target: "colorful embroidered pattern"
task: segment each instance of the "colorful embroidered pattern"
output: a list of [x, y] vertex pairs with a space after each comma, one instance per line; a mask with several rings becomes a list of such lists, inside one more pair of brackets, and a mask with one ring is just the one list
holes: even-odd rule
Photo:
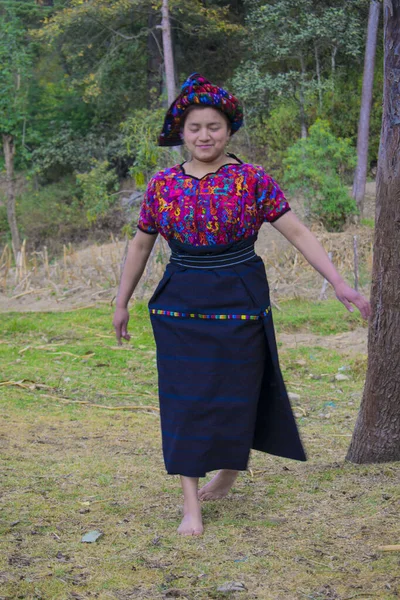
[[150, 309], [150, 314], [161, 316], [166, 316], [184, 318], [210, 319], [213, 320], [258, 320], [267, 316], [271, 312], [271, 308], [269, 305], [260, 315], [234, 314], [211, 314], [189, 313], [182, 312], [176, 311], [170, 311], [159, 309]]
[[199, 179], [186, 174], [181, 165], [176, 165], [156, 174], [149, 183], [140, 212], [138, 227], [148, 233], [159, 233], [167, 240], [174, 239], [180, 242], [195, 246], [225, 244], [244, 239], [257, 233], [264, 221], [272, 222], [291, 209], [279, 185], [259, 166], [244, 163], [224, 165], [217, 171]]
[[175, 146], [183, 144], [180, 134], [182, 117], [188, 106], [195, 105], [215, 107], [225, 113], [229, 120], [231, 125], [231, 134], [235, 133], [240, 127], [243, 121], [243, 110], [241, 105], [237, 98], [222, 88], [214, 85], [203, 76], [195, 72], [184, 82], [179, 95], [174, 101], [167, 112], [162, 131], [159, 138], [159, 146]]

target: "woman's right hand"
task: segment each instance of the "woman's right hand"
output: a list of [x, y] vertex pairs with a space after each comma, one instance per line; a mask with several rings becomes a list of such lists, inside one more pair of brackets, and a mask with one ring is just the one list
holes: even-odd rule
[[122, 344], [121, 338], [123, 338], [128, 341], [129, 341], [131, 337], [128, 333], [127, 329], [129, 318], [129, 312], [127, 308], [117, 307], [115, 311], [113, 320], [113, 324], [118, 342], [119, 345], [123, 345]]

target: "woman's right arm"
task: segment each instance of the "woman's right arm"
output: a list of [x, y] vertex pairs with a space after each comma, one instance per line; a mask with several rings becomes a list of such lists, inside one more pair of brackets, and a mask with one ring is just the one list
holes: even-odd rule
[[118, 342], [121, 345], [121, 338], [128, 340], [130, 339], [127, 329], [129, 319], [129, 315], [127, 307], [130, 299], [144, 271], [148, 259], [157, 237], [157, 234], [148, 234], [138, 229], [136, 235], [130, 242], [126, 259], [121, 278], [116, 301], [116, 308], [113, 320], [113, 324]]

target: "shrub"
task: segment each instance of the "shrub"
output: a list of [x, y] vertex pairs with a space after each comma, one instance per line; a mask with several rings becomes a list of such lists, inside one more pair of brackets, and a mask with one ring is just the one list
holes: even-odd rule
[[298, 107], [294, 101], [286, 100], [281, 99], [279, 104], [272, 108], [269, 114], [265, 114], [261, 111], [256, 111], [246, 117], [246, 126], [252, 142], [255, 146], [253, 152], [262, 162], [266, 161], [268, 165], [268, 170], [273, 173], [277, 178], [282, 178], [282, 163], [288, 149], [298, 137], [299, 128]]
[[348, 140], [336, 137], [331, 133], [328, 121], [318, 120], [310, 127], [308, 138], [299, 140], [288, 149], [287, 157], [284, 161], [285, 172], [283, 180], [289, 190], [302, 192], [306, 198], [308, 211], [311, 216], [323, 222], [326, 228], [331, 231], [338, 231], [342, 229], [350, 215], [357, 213], [356, 202], [350, 197], [345, 184], [350, 182], [350, 178], [356, 163], [356, 156], [355, 151]]
[[157, 171], [163, 168], [170, 166], [174, 162], [178, 162], [182, 160], [181, 153], [170, 149], [158, 146], [157, 140], [162, 128], [165, 113], [164, 109], [154, 110], [141, 109], [137, 111], [120, 126], [125, 140], [127, 155], [133, 158], [133, 165], [130, 169], [130, 173], [138, 188], [143, 188], [152, 175]]
[[118, 179], [114, 170], [111, 170], [108, 161], [100, 161], [92, 160], [92, 168], [89, 172], [77, 174], [76, 178], [80, 191], [80, 198], [83, 206], [86, 212], [87, 219], [89, 223], [95, 222], [99, 217], [103, 217], [117, 200], [117, 196], [111, 192], [118, 190]]
[[17, 197], [17, 219], [22, 237], [26, 238], [30, 250], [40, 248], [44, 245], [51, 247], [86, 237], [87, 226], [85, 232], [82, 224], [85, 220], [85, 214], [76, 197], [77, 187], [73, 177], [64, 177], [60, 182], [36, 188], [32, 182], [29, 188]]
[[106, 151], [106, 143], [104, 137], [91, 133], [83, 136], [73, 131], [67, 123], [51, 137], [32, 153], [33, 165], [33, 172], [40, 176], [45, 182], [54, 182], [58, 181], [63, 177], [77, 171], [81, 172], [90, 170], [92, 159], [104, 160]]

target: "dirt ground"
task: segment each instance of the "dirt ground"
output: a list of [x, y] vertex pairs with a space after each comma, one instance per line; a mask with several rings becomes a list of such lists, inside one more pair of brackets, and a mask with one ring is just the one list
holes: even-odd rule
[[284, 348], [296, 348], [299, 346], [306, 346], [315, 347], [315, 346], [337, 350], [344, 354], [352, 355], [361, 354], [367, 354], [367, 328], [360, 327], [355, 330], [335, 335], [323, 336], [307, 333], [280, 333], [276, 336]]

